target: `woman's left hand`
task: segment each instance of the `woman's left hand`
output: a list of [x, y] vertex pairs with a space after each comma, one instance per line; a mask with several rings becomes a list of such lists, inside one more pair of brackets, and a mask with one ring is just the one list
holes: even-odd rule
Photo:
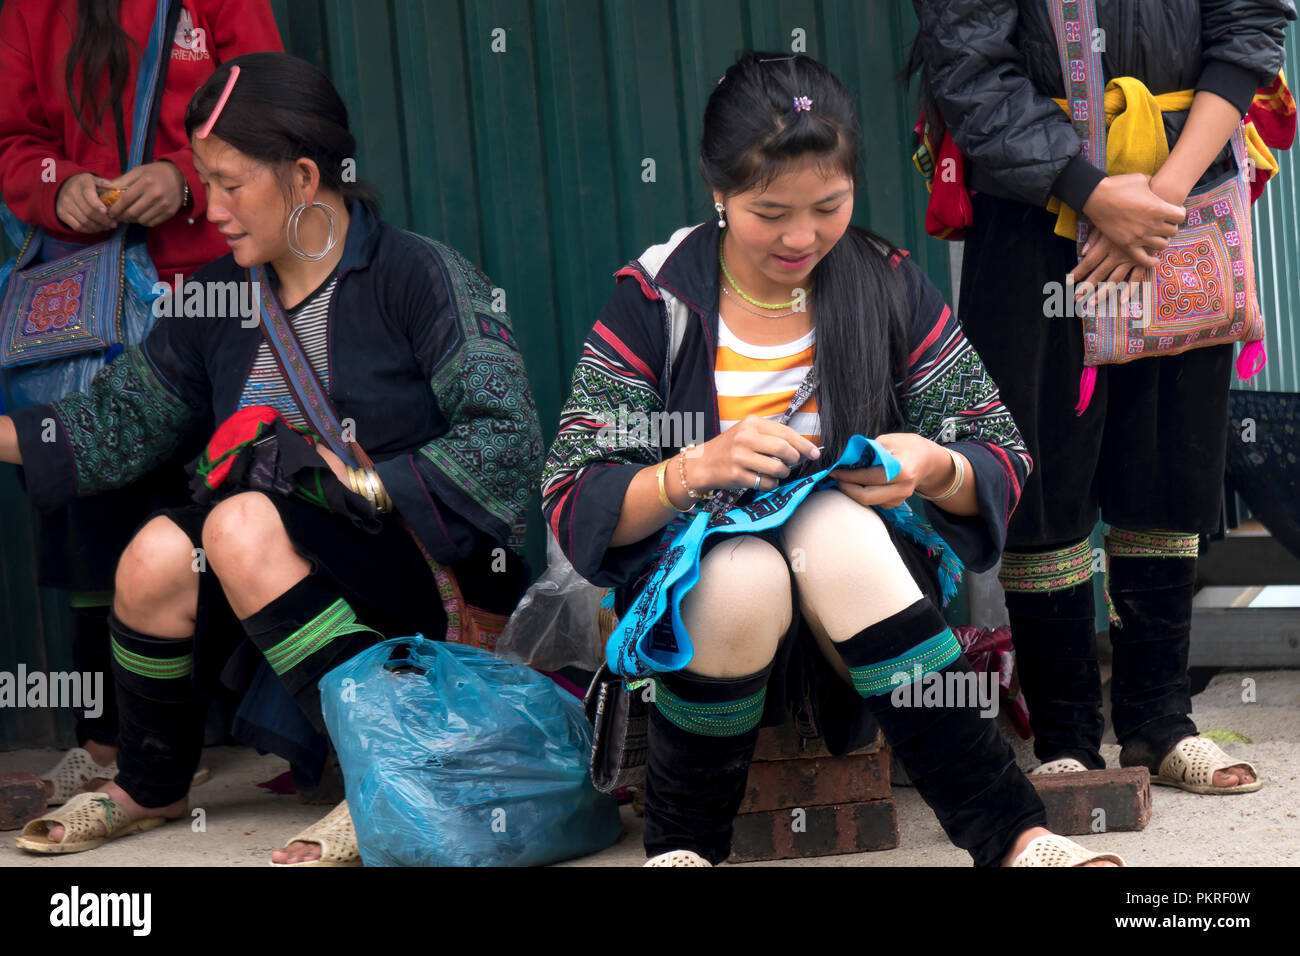
[[941, 446], [919, 435], [910, 433], [892, 433], [879, 436], [876, 440], [897, 459], [901, 469], [893, 481], [886, 481], [883, 466], [873, 466], [868, 468], [834, 469], [829, 476], [836, 480], [838, 489], [855, 501], [865, 506], [896, 507], [917, 491], [918, 486], [933, 488], [940, 485], [944, 471], [952, 468], [951, 459]]
[[158, 225], [174, 216], [180, 208], [184, 198], [185, 178], [176, 164], [166, 161], [158, 161], [136, 167], [103, 185], [103, 189], [122, 189], [122, 193], [109, 209], [109, 214], [116, 223], [135, 222], [148, 228]]

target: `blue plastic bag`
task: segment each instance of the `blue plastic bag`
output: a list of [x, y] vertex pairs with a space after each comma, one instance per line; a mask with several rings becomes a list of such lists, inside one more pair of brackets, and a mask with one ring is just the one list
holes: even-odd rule
[[475, 647], [426, 640], [418, 637], [385, 640], [324, 675], [319, 684], [323, 713], [344, 773], [348, 801], [364, 863], [371, 866], [525, 866], [546, 864], [595, 852], [612, 844], [623, 830], [614, 798], [596, 791], [589, 780], [591, 733], [579, 701], [541, 674]]

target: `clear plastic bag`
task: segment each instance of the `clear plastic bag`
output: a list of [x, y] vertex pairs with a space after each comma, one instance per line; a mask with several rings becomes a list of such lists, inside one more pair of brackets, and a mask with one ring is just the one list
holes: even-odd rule
[[369, 866], [518, 866], [541, 865], [595, 852], [613, 843], [623, 830], [614, 798], [595, 791], [588, 776], [592, 734], [578, 701], [541, 674], [475, 647], [426, 640], [418, 636], [383, 641], [330, 672], [319, 682], [323, 712], [345, 776], [347, 797], [363, 861]]
[[553, 533], [547, 528], [547, 569], [527, 591], [511, 616], [496, 646], [497, 654], [545, 671], [557, 671], [568, 666], [591, 672], [598, 670], [605, 658], [605, 649], [599, 626], [599, 614], [608, 589], [591, 584], [575, 570], [560, 548]]

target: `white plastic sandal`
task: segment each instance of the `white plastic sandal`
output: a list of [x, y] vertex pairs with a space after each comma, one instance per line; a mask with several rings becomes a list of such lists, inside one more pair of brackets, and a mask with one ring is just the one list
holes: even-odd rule
[[346, 801], [337, 805], [329, 814], [286, 842], [281, 849], [286, 849], [294, 842], [316, 843], [321, 847], [320, 859], [293, 863], [277, 863], [272, 860], [271, 865], [279, 867], [295, 867], [318, 866], [338, 867], [363, 865], [356, 836], [355, 828]]
[[1032, 775], [1046, 775], [1069, 772], [1086, 772], [1087, 768], [1082, 762], [1074, 758], [1065, 757], [1042, 764], [1031, 772]]
[[[119, 837], [160, 827], [169, 820], [161, 816], [145, 817], [130, 821], [125, 810], [102, 792], [76, 794], [59, 810], [48, 813], [28, 823], [14, 842], [18, 848], [41, 854], [70, 854], [92, 849]], [[49, 832], [53, 825], [64, 826], [63, 840], [55, 842], [49, 838]]]
[[[1263, 786], [1255, 767], [1247, 761], [1233, 758], [1209, 738], [1197, 736], [1182, 739], [1159, 765], [1157, 774], [1151, 778], [1151, 783], [1173, 787], [1199, 794], [1230, 794], [1254, 792]], [[1254, 782], [1225, 787], [1214, 786], [1213, 779], [1216, 772], [1243, 765], [1255, 778]]]
[[1126, 865], [1121, 857], [1112, 853], [1092, 853], [1075, 842], [1056, 834], [1046, 834], [1033, 839], [1011, 864], [1014, 867], [1077, 867], [1091, 862], [1110, 861], [1120, 868]]
[[644, 867], [709, 867], [713, 865], [694, 852], [686, 850], [676, 850], [661, 854], [649, 859], [644, 863]]
[[53, 783], [53, 793], [47, 800], [47, 806], [57, 806], [65, 803], [85, 788], [90, 781], [98, 779], [113, 780], [119, 771], [115, 760], [104, 766], [97, 763], [86, 749], [79, 747], [75, 747], [67, 751], [55, 767], [41, 776], [45, 780]]

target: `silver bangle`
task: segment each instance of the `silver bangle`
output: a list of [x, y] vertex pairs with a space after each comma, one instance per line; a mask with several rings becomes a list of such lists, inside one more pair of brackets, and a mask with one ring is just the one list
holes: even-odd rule
[[929, 496], [919, 492], [916, 493], [923, 499], [935, 503], [941, 502], [951, 497], [958, 492], [964, 483], [965, 475], [965, 468], [962, 458], [946, 446], [944, 450], [949, 454], [953, 461], [956, 473], [953, 482], [942, 494], [935, 496]]

